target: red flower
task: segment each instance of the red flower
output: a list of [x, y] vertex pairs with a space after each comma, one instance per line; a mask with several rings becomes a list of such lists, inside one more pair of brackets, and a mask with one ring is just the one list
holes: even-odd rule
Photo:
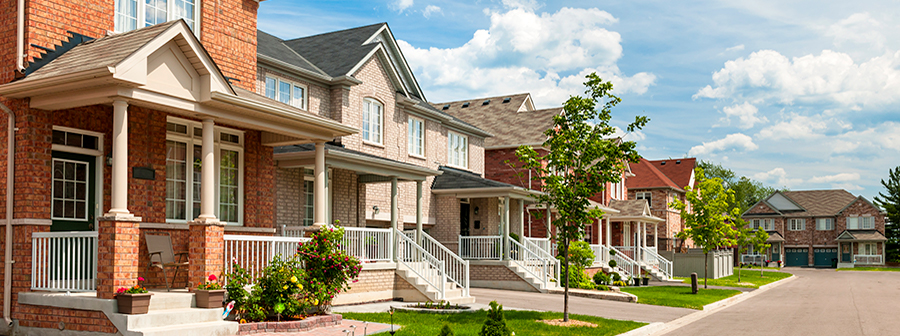
[[146, 280], [142, 277], [138, 277], [137, 280], [140, 281], [144, 281]]
[[208, 280], [211, 281], [216, 281], [217, 279], [217, 278], [214, 274], [210, 274], [212, 275], [209, 275]]
[[125, 292], [127, 290], [123, 287], [120, 287], [116, 292], [117, 294], [121, 294]]

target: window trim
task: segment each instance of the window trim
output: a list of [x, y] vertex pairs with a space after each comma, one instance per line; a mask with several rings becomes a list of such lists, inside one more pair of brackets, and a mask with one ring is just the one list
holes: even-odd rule
[[[790, 218], [788, 222], [788, 230], [791, 231], [805, 231], [805, 218]], [[795, 221], [800, 224], [799, 225], [799, 229], [795, 229]]]
[[[815, 219], [816, 223], [816, 231], [833, 231], [835, 227], [834, 224], [834, 219], [832, 218], [817, 218]], [[828, 224], [825, 228], [821, 228], [820, 225], [820, 221], [824, 221]]]
[[[412, 116], [408, 116], [407, 131], [407, 139], [408, 137], [407, 146], [409, 156], [425, 159], [426, 157], [426, 151], [425, 147], [426, 139], [426, 134], [425, 121], [424, 119]], [[421, 123], [421, 137], [419, 140], [419, 148], [422, 153], [413, 153], [411, 143], [415, 140], [412, 134], [413, 128], [411, 128], [414, 122]]]
[[[648, 191], [643, 191], [645, 192], [636, 192], [635, 195], [635, 199], [638, 200], [643, 199], [647, 200], [648, 207], [649, 206], [652, 210], [652, 192]], [[648, 198], [641, 198], [642, 196], [646, 197]]]
[[[874, 230], [876, 225], [875, 224], [875, 217], [871, 216], [859, 216], [860, 220], [859, 221], [859, 228], [862, 230]], [[866, 221], [871, 222], [871, 226], [867, 227], [865, 224]], [[868, 219], [864, 221], [863, 219]]]
[[[363, 143], [384, 147], [384, 126], [385, 104], [376, 98], [370, 97], [364, 97], [363, 100], [361, 119], [365, 119], [367, 115], [366, 108], [366, 104], [371, 103], [376, 104], [381, 107], [377, 122], [379, 126], [378, 131], [378, 141], [371, 140], [372, 129], [365, 130], [363, 120], [361, 120], [360, 129], [360, 133]], [[368, 124], [370, 128], [373, 125], [370, 114]], [[364, 135], [369, 134], [369, 139]]]
[[[136, 4], [135, 29], [145, 28], [146, 19], [145, 15], [146, 11], [146, 0], [134, 0]], [[201, 36], [201, 11], [202, 1], [198, 0], [195, 0], [194, 6], [193, 17], [194, 27], [193, 25], [192, 31], [199, 40]], [[124, 33], [132, 30], [123, 30], [118, 26], [119, 6], [120, 0], [113, 0], [114, 4], [114, 32], [119, 33]], [[166, 22], [173, 21], [176, 5], [174, 0], [167, 0], [166, 5]]]
[[[447, 143], [448, 154], [447, 163], [448, 166], [468, 170], [469, 154], [468, 148], [469, 146], [468, 136], [462, 134], [448, 130]], [[463, 149], [464, 153], [456, 160], [458, 161], [464, 157], [464, 165], [453, 164], [453, 157], [454, 151], [451, 146], [452, 140], [451, 140], [454, 136], [460, 139], [465, 139], [465, 145]]]
[[[267, 73], [264, 77], [263, 84], [263, 96], [265, 96], [276, 101], [281, 102], [279, 99], [280, 92], [279, 88], [281, 83], [285, 83], [291, 85], [291, 89], [290, 94], [291, 96], [289, 105], [303, 110], [308, 111], [308, 102], [309, 90], [308, 85], [283, 78], [283, 77]], [[275, 81], [275, 87], [274, 89], [275, 97], [268, 97], [267, 92], [268, 87], [267, 87], [269, 78]], [[294, 97], [295, 86], [303, 89], [303, 97], [299, 100], [300, 106], [293, 104], [298, 101]]]

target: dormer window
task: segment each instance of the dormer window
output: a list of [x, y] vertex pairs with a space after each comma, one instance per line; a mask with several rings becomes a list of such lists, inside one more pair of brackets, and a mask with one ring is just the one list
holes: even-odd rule
[[121, 33], [174, 20], [183, 19], [197, 35], [199, 31], [194, 23], [199, 22], [199, 10], [197, 0], [115, 0], [115, 31]]

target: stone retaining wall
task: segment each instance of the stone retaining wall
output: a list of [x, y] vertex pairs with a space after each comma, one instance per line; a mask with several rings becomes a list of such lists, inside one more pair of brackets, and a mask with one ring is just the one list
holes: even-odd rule
[[247, 335], [265, 333], [279, 333], [309, 331], [318, 328], [339, 325], [342, 323], [342, 315], [336, 314], [331, 314], [327, 315], [312, 316], [303, 320], [278, 322], [268, 322], [248, 323], [240, 324], [239, 328], [238, 335]]

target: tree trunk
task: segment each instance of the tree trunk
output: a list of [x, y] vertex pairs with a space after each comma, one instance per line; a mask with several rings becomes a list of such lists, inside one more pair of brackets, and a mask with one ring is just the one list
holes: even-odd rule
[[738, 282], [741, 282], [741, 276], [742, 264], [739, 263], [738, 280]]
[[568, 322], [569, 320], [569, 283], [569, 256], [568, 254], [569, 244], [568, 240], [565, 240], [563, 245], [564, 265], [565, 268], [564, 273], [564, 309], [563, 322]]
[[705, 265], [704, 276], [704, 289], [707, 289], [708, 268], [708, 252], [703, 253], [705, 257], [704, 261]]

